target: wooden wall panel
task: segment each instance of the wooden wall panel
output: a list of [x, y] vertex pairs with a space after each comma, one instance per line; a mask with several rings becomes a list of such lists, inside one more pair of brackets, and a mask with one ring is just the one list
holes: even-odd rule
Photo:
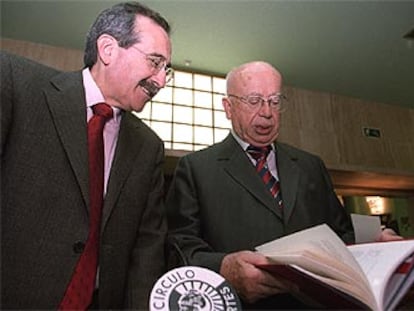
[[281, 115], [280, 122], [281, 123], [280, 127], [279, 140], [290, 144], [299, 148], [300, 144], [300, 134], [299, 130], [301, 121], [299, 117], [300, 112], [298, 103], [295, 99], [296, 90], [292, 87], [284, 86], [283, 89], [283, 93], [287, 96], [287, 100], [285, 102], [285, 106], [284, 111]]
[[414, 130], [413, 109], [410, 113], [406, 109], [395, 107], [395, 108], [384, 105], [384, 114], [383, 112], [384, 120], [382, 127], [384, 134], [383, 139], [393, 163], [392, 167], [398, 170], [403, 170], [414, 171]]
[[[330, 169], [365, 172], [400, 173], [404, 175], [414, 175], [414, 109], [410, 109], [378, 103], [373, 103], [354, 98], [284, 86], [284, 92], [288, 98], [286, 111], [282, 114], [280, 140], [318, 155], [322, 158]], [[68, 49], [29, 42], [1, 38], [1, 49], [19, 54], [53, 67], [63, 70], [80, 70], [83, 66], [83, 51]], [[364, 137], [362, 127], [378, 128], [381, 132], [381, 139]]]
[[83, 51], [58, 47], [25, 41], [13, 40], [5, 38], [1, 38], [1, 49], [12, 53], [27, 57], [28, 58], [34, 60], [51, 67], [66, 71], [71, 71], [78, 70], [83, 68]]
[[323, 158], [327, 165], [335, 165], [339, 159], [339, 153], [332, 120], [332, 111], [330, 93], [325, 93], [299, 89], [285, 86], [284, 91], [288, 98], [287, 105], [287, 109], [282, 115], [280, 140], [313, 153], [317, 154]]
[[382, 166], [381, 159], [375, 156], [382, 153], [382, 143], [378, 139], [368, 138], [364, 137], [362, 131], [362, 124], [367, 124], [362, 120], [364, 119], [360, 108], [363, 104], [359, 101], [353, 101], [347, 102], [342, 99], [333, 104], [333, 116], [336, 136], [340, 157], [339, 164], [342, 166], [346, 165], [367, 167], [370, 166]]
[[[365, 102], [361, 100], [340, 96], [332, 95], [333, 119], [336, 129], [339, 146], [339, 151], [341, 155], [340, 165], [355, 167], [368, 170], [377, 171], [410, 171], [414, 174], [414, 163], [413, 152], [407, 150], [414, 150], [413, 134], [412, 109], [402, 108], [380, 103]], [[363, 133], [363, 127], [368, 127], [379, 129], [381, 134], [380, 138], [370, 137], [366, 137]]]
[[401, 142], [385, 142], [386, 145], [393, 160], [394, 167], [397, 171], [410, 172], [414, 173], [414, 152], [413, 143]]

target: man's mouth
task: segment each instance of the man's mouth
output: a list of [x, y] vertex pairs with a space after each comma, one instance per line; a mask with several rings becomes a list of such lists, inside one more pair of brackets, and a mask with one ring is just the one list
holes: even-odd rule
[[269, 126], [258, 125], [255, 127], [257, 132], [260, 133], [268, 133], [272, 128], [273, 127]]

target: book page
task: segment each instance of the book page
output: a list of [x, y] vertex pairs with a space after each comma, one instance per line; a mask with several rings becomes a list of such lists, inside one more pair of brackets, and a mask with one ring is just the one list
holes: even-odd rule
[[352, 222], [355, 234], [355, 243], [359, 244], [360, 243], [374, 242], [380, 237], [381, 233], [381, 225], [379, 216], [375, 216], [355, 214], [351, 214]]
[[255, 248], [256, 250], [268, 257], [276, 256], [281, 253], [289, 253], [302, 251], [311, 247], [314, 253], [318, 253], [321, 258], [330, 258], [334, 261], [337, 260], [348, 266], [357, 273], [363, 275], [363, 272], [353, 256], [348, 250], [344, 243], [328, 225], [324, 224], [300, 231], [264, 244]]
[[403, 240], [401, 241], [382, 242], [352, 245], [347, 247], [348, 249], [353, 255], [364, 272], [370, 284], [370, 286], [377, 300], [379, 305], [383, 305], [385, 298], [385, 289], [388, 282], [399, 265], [409, 256], [414, 253], [414, 240]]
[[300, 251], [292, 252], [280, 252], [267, 256], [273, 262], [277, 264], [287, 264], [300, 266], [303, 269], [323, 277], [337, 280], [351, 284], [355, 284], [359, 291], [369, 289], [369, 284], [362, 273], [357, 272], [348, 265], [334, 258], [329, 257], [324, 254], [321, 255], [319, 249], [315, 249], [312, 245], [310, 245]]
[[341, 239], [325, 224], [323, 224], [281, 238], [257, 247], [257, 251], [263, 254], [275, 262], [281, 264], [297, 265], [306, 270], [318, 275], [322, 278], [339, 281], [332, 284], [346, 283], [353, 288], [352, 293], [356, 296], [360, 297], [364, 295], [368, 295], [370, 300], [374, 299], [367, 279], [355, 259]]

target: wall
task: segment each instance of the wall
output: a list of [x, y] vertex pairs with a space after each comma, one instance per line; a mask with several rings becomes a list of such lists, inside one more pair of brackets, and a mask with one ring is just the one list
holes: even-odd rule
[[[287, 109], [282, 116], [282, 126], [280, 139], [296, 146], [317, 154], [323, 158], [327, 166], [331, 168], [354, 171], [368, 171], [388, 173], [414, 174], [414, 110], [380, 103], [370, 102], [338, 95], [293, 88], [285, 86], [285, 92], [288, 97]], [[364, 127], [380, 129], [381, 133], [381, 138], [364, 137], [363, 132]]]
[[[307, 90], [286, 86], [283, 92], [288, 96], [287, 109], [283, 114], [280, 140], [317, 154], [323, 159], [329, 169], [336, 170], [359, 172], [373, 172], [387, 174], [393, 174], [393, 178], [408, 178], [408, 189], [414, 191], [414, 109], [410, 109], [378, 103], [368, 102], [361, 100], [333, 94]], [[65, 70], [77, 70], [83, 67], [83, 51], [67, 49], [28, 42], [6, 39], [1, 39], [2, 49], [28, 57], [51, 66]], [[381, 130], [381, 138], [376, 138], [363, 137], [362, 127], [373, 127]]]
[[67, 71], [80, 70], [83, 66], [83, 51], [58, 47], [30, 42], [1, 38], [1, 49], [32, 59], [49, 66], [52, 67]]

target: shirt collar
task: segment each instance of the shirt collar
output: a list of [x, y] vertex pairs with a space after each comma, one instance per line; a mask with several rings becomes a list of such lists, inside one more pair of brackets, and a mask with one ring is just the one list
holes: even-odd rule
[[[250, 144], [244, 141], [237, 135], [233, 129], [229, 130], [235, 139], [237, 141], [244, 151], [246, 151]], [[273, 152], [275, 150], [274, 143], [270, 144]]]
[[[105, 102], [105, 99], [101, 91], [93, 78], [89, 69], [90, 68], [85, 68], [82, 72], [83, 79], [83, 83], [85, 91], [86, 106], [89, 108], [96, 104]], [[117, 123], [118, 122], [121, 114], [121, 110], [119, 108], [111, 106], [113, 110], [114, 114], [114, 119]]]

